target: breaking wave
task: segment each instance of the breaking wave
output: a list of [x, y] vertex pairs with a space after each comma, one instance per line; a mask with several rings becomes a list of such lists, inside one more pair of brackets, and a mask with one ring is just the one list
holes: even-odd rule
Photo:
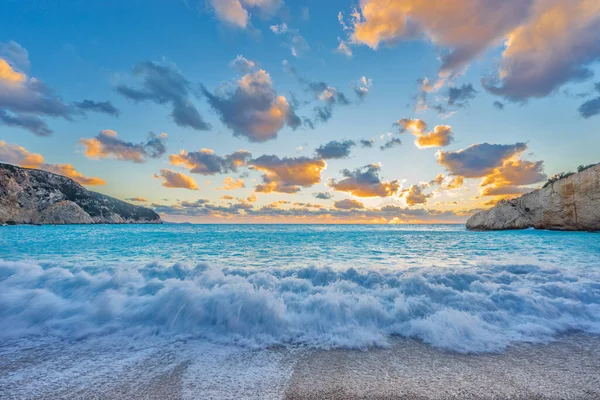
[[464, 353], [501, 351], [511, 344], [527, 342], [545, 342], [562, 333], [573, 331], [600, 334], [600, 278], [586, 270], [567, 271], [530, 265], [486, 266], [463, 268], [423, 268], [395, 271], [336, 270], [327, 268], [301, 268], [271, 271], [221, 269], [202, 264], [193, 266], [178, 264], [170, 266], [154, 263], [140, 267], [80, 268], [37, 263], [0, 261], [0, 340], [42, 335], [78, 339], [99, 335], [197, 337], [219, 342], [260, 348], [275, 345], [297, 345], [327, 348], [339, 347], [364, 349], [374, 346], [387, 346], [391, 334], [419, 339], [437, 348]]

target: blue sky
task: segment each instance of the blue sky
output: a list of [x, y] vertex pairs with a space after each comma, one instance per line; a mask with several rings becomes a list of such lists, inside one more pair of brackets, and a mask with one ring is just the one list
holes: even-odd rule
[[[477, 39], [494, 14], [484, 0], [448, 1], [451, 13], [418, 0], [399, 0], [391, 5], [381, 0], [345, 1], [235, 0], [65, 1], [4, 1], [0, 14], [2, 59], [28, 82], [33, 78], [42, 81], [67, 107], [84, 100], [111, 103], [120, 116], [90, 111], [69, 111], [70, 119], [34, 112], [0, 96], [0, 107], [9, 117], [32, 116], [42, 119], [53, 133], [42, 137], [15, 123], [0, 125], [0, 161], [57, 171], [55, 165], [70, 164], [85, 177], [97, 177], [106, 183], [87, 187], [123, 199], [142, 197], [166, 219], [203, 222], [224, 221], [313, 221], [414, 222], [461, 221], [473, 210], [541, 185], [547, 176], [598, 161], [600, 115], [583, 115], [578, 108], [600, 96], [594, 87], [600, 50], [587, 36], [599, 37], [600, 9], [588, 0], [507, 2], [507, 17], [475, 54], [470, 54], [446, 77], [442, 66], [455, 49], [471, 52], [472, 42], [456, 35], [461, 26]], [[226, 99], [246, 75], [259, 79], [259, 70], [267, 74], [271, 82], [260, 87], [286, 99], [288, 112], [303, 120], [299, 127], [284, 123], [272, 139], [258, 142], [227, 124], [200, 88]], [[169, 103], [137, 102], [115, 89], [120, 86], [143, 90], [143, 79], [133, 73], [134, 66], [148, 61], [176, 72], [190, 84], [188, 99], [211, 129], [199, 130], [174, 123]], [[277, 155], [281, 166], [316, 160], [315, 149], [330, 142], [355, 141], [346, 157], [325, 159], [316, 181], [283, 176], [281, 170], [258, 168], [254, 161], [262, 155]], [[145, 143], [150, 132], [167, 134], [160, 156], [143, 155], [141, 163], [121, 159], [124, 145], [90, 157], [82, 141], [96, 137], [102, 130], [116, 131], [118, 139], [131, 145]], [[190, 168], [172, 163], [169, 156], [185, 150], [189, 153], [211, 148], [219, 158], [242, 149], [253, 154], [241, 168], [211, 175], [193, 173]], [[342, 173], [377, 163], [376, 184], [400, 183], [384, 194], [363, 195], [351, 190], [339, 190], [330, 184], [348, 177]], [[456, 165], [443, 164], [436, 152], [455, 153], [481, 143], [504, 145], [526, 144], [526, 150], [498, 154], [499, 148], [478, 147], [457, 156], [463, 164], [473, 159], [467, 153], [490, 160], [494, 166], [468, 165], [480, 171], [459, 174]], [[309, 84], [323, 82], [336, 93], [343, 93], [350, 104], [334, 103], [330, 120], [316, 122], [314, 108], [328, 106], [323, 93], [311, 92]], [[425, 148], [416, 147], [413, 141], [439, 126], [449, 126], [451, 134], [443, 144]], [[182, 174], [195, 181], [197, 188], [167, 187], [161, 169]], [[426, 93], [418, 82], [425, 77], [441, 86], [427, 93], [428, 109], [418, 110], [418, 96]], [[400, 132], [402, 118], [426, 121], [427, 130]], [[495, 94], [483, 87], [481, 79], [492, 76], [504, 83], [504, 92]], [[229, 66], [238, 55], [255, 63], [253, 68], [240, 73]], [[471, 94], [449, 107], [449, 89], [463, 89], [472, 87]], [[247, 13], [245, 27], [231, 18], [227, 6]], [[246, 187], [224, 191], [224, 179], [241, 180]], [[509, 92], [511, 75], [530, 77]], [[503, 194], [485, 197], [485, 179], [491, 176], [488, 186]], [[366, 94], [362, 100], [354, 92], [363, 76]], [[392, 137], [403, 143], [385, 150], [378, 148]], [[520, 51], [532, 37], [537, 37], [535, 51]], [[336, 51], [341, 39], [352, 53], [351, 57]], [[473, 27], [460, 22], [466, 12], [472, 12]], [[255, 98], [250, 98], [235, 111], [244, 114]], [[550, 18], [555, 18], [544, 31], [532, 29]], [[30, 153], [43, 156], [43, 162], [28, 163]], [[358, 141], [374, 139], [372, 148], [361, 148]], [[587, 47], [585, 55], [568, 52], [577, 47]], [[397, 207], [397, 214], [380, 210], [387, 205]], [[454, 189], [448, 186], [459, 178], [464, 182]], [[268, 193], [256, 187], [272, 182]], [[320, 192], [329, 193], [330, 199], [314, 198]], [[292, 203], [312, 203], [322, 208], [312, 208]], [[295, 76], [284, 65], [284, 61], [298, 72]], [[562, 57], [551, 57], [553, 45]], [[451, 110], [434, 110], [440, 103]], [[337, 19], [341, 11], [346, 30]], [[504, 79], [499, 72], [503, 68], [509, 71]], [[448, 17], [438, 22], [441, 12]], [[503, 110], [493, 104], [501, 101]]]

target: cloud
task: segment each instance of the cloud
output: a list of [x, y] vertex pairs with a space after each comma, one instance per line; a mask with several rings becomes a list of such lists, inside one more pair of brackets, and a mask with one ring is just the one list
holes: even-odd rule
[[381, 180], [379, 174], [381, 167], [375, 163], [352, 171], [346, 169], [342, 170], [342, 174], [345, 178], [339, 181], [331, 180], [329, 186], [338, 191], [348, 192], [358, 197], [388, 197], [394, 195], [400, 188], [400, 184], [397, 180], [386, 182]]
[[326, 192], [318, 192], [313, 194], [315, 198], [324, 200], [328, 200], [332, 198], [334, 196], [330, 193]]
[[247, 59], [241, 55], [239, 55], [229, 63], [229, 66], [235, 71], [242, 74], [246, 74], [251, 72], [255, 70], [256, 66], [256, 62]]
[[23, 72], [17, 69], [4, 59], [0, 57], [0, 109], [2, 113], [0, 120], [4, 125], [22, 127], [39, 136], [49, 136], [52, 132], [40, 117], [64, 118], [71, 121], [76, 113], [73, 107], [67, 104], [41, 81], [33, 77], [29, 77]]
[[518, 143], [511, 145], [504, 145], [484, 143], [473, 145], [465, 149], [454, 152], [437, 151], [436, 156], [439, 164], [444, 166], [453, 175], [458, 175], [467, 178], [472, 178], [483, 177], [490, 174], [497, 168], [503, 165], [504, 161], [509, 159], [516, 155], [521, 153], [527, 149], [526, 143]]
[[208, 0], [217, 18], [222, 21], [232, 26], [245, 29], [248, 25], [253, 10], [265, 17], [273, 15], [283, 4], [283, 0]]
[[283, 36], [287, 39], [285, 45], [290, 48], [291, 54], [295, 57], [297, 57], [303, 53], [307, 52], [309, 50], [309, 46], [305, 39], [301, 36], [298, 29], [291, 29], [285, 22], [279, 25], [274, 25], [269, 28], [275, 34], [279, 36]]
[[233, 190], [243, 188], [245, 187], [243, 180], [239, 179], [234, 179], [230, 177], [226, 177], [224, 180], [223, 185], [223, 189], [229, 191], [229, 190]]
[[162, 178], [162, 186], [169, 188], [182, 188], [192, 190], [197, 190], [198, 186], [193, 178], [182, 173], [177, 172], [167, 169], [161, 169], [159, 175], [155, 174], [154, 177], [158, 179]]
[[362, 148], [372, 148], [374, 144], [374, 140], [370, 139], [371, 140], [362, 139], [358, 141], [360, 142], [359, 143]]
[[390, 138], [384, 145], [380, 146], [381, 151], [385, 150], [390, 149], [397, 146], [401, 145], [402, 141], [400, 139], [396, 138]]
[[600, 114], [600, 96], [595, 98], [594, 98], [583, 103], [578, 109], [581, 116], [586, 119], [596, 115]]
[[444, 187], [449, 190], [460, 188], [464, 183], [464, 178], [461, 176], [455, 176], [455, 177], [451, 179], [451, 181]]
[[182, 149], [179, 154], [170, 154], [169, 159], [170, 163], [175, 166], [183, 166], [190, 169], [191, 173], [206, 175], [211, 175], [232, 172], [237, 172], [238, 168], [246, 165], [252, 156], [250, 152], [245, 150], [239, 150], [231, 154], [223, 156], [216, 155], [213, 150], [207, 149], [201, 149], [200, 151], [194, 152], [188, 152]]
[[141, 197], [130, 197], [132, 198], [127, 198], [124, 200], [135, 202], [145, 202], [149, 201], [145, 198]]
[[83, 185], [93, 186], [106, 184], [106, 181], [100, 178], [92, 177], [85, 177], [70, 164], [46, 164], [42, 155], [37, 153], [30, 153], [23, 147], [16, 145], [8, 144], [4, 141], [0, 141], [0, 161], [3, 162], [20, 166], [26, 168], [32, 168], [45, 170], [50, 172], [68, 177]]
[[116, 91], [125, 97], [135, 102], [145, 102], [149, 101], [161, 105], [169, 104], [172, 108], [171, 117], [178, 126], [190, 128], [201, 131], [208, 130], [212, 127], [206, 122], [190, 99], [190, 95], [193, 91], [191, 83], [183, 77], [173, 64], [163, 65], [154, 62], [148, 61], [137, 64], [133, 67], [133, 75], [140, 80], [140, 86], [136, 88], [121, 84], [116, 85]]
[[301, 125], [301, 120], [295, 113], [293, 108], [284, 96], [278, 96], [274, 89], [270, 75], [262, 69], [245, 75], [238, 81], [234, 90], [218, 94], [213, 94], [203, 87], [202, 89], [212, 107], [220, 116], [223, 123], [232, 130], [236, 136], [243, 136], [253, 142], [264, 142], [276, 138], [279, 131], [286, 125], [295, 130]]
[[432, 130], [434, 131], [427, 132], [427, 123], [421, 119], [408, 119], [404, 118], [394, 124], [401, 127], [400, 131], [403, 132], [408, 131], [416, 136], [415, 145], [420, 148], [437, 147], [442, 147], [450, 145], [454, 139], [452, 130], [449, 125], [438, 125]]
[[[304, 117], [304, 124], [314, 130], [315, 121], [326, 122], [333, 116], [333, 107], [350, 105], [351, 102], [346, 95], [335, 87], [330, 85], [326, 82], [322, 81], [313, 81], [305, 77], [300, 76], [295, 68], [285, 59], [283, 65], [285, 70], [292, 75], [307, 92], [311, 93], [314, 100], [319, 101], [322, 105], [318, 105], [313, 108], [315, 115], [312, 120], [308, 118]], [[308, 100], [305, 104], [309, 104]]]
[[505, 109], [504, 108], [504, 104], [502, 102], [495, 100], [497, 101], [494, 101], [493, 105], [496, 109], [501, 110]]
[[372, 86], [372, 79], [367, 78], [363, 75], [354, 85], [354, 91], [357, 96], [360, 100], [364, 100], [364, 99], [369, 92], [369, 91]]
[[453, 133], [449, 125], [437, 125], [433, 131], [426, 133], [418, 134], [415, 140], [416, 146], [420, 148], [439, 147], [447, 146], [452, 143], [453, 139]]
[[480, 185], [483, 189], [482, 196], [496, 195], [519, 194], [530, 190], [531, 189], [521, 187], [544, 181], [548, 178], [544, 171], [543, 161], [538, 161], [534, 162], [517, 159], [508, 159], [499, 167], [486, 176]]
[[198, 203], [179, 202], [172, 205], [152, 204], [153, 210], [168, 218], [177, 217], [181, 220], [210, 221], [216, 221], [231, 220], [249, 222], [262, 222], [266, 221], [281, 222], [324, 222], [328, 223], [337, 222], [401, 223], [464, 222], [468, 216], [477, 210], [439, 211], [433, 209], [400, 207], [395, 205], [389, 205], [379, 208], [326, 208], [319, 204], [303, 203], [291, 203], [287, 201], [278, 201], [262, 207], [256, 207], [237, 198], [238, 202], [230, 202], [227, 206], [219, 205], [205, 201]]
[[334, 202], [334, 207], [338, 209], [350, 210], [351, 209], [361, 209], [365, 208], [364, 204], [361, 202], [357, 200], [351, 199], [346, 199]]
[[2, 110], [0, 110], [0, 123], [7, 126], [16, 127], [20, 127], [28, 130], [38, 136], [50, 136], [53, 132], [48, 126], [42, 119], [35, 115], [16, 114], [14, 115], [9, 114]]
[[341, 142], [336, 140], [328, 142], [328, 143], [317, 148], [315, 151], [318, 156], [323, 159], [340, 159], [349, 157], [351, 150], [356, 144], [353, 140], [346, 140]]
[[499, 45], [502, 37], [517, 26], [527, 16], [532, 0], [506, 0], [500, 8], [488, 0], [449, 0], [433, 4], [428, 1], [414, 0], [391, 1], [387, 0], [361, 0], [360, 9], [353, 14], [351, 30], [351, 39], [354, 43], [367, 45], [375, 50], [382, 43], [392, 45], [400, 41], [416, 39], [423, 36], [431, 40], [436, 46], [447, 49], [441, 56], [442, 65], [440, 69], [440, 76], [453, 76], [459, 73], [476, 57], [490, 46]]
[[309, 187], [318, 183], [321, 181], [321, 172], [326, 166], [325, 160], [303, 157], [287, 158], [289, 157], [280, 158], [274, 155], [263, 155], [250, 161], [250, 165], [255, 169], [263, 173], [263, 184], [257, 185], [255, 191], [266, 193], [274, 192], [285, 193], [296, 193], [303, 187]]
[[75, 107], [85, 112], [90, 111], [107, 114], [113, 116], [117, 117], [120, 115], [120, 111], [109, 101], [98, 102], [91, 100], [82, 100], [84, 101], [74, 103]]
[[473, 87], [472, 84], [463, 84], [462, 86], [456, 87], [450, 87], [448, 90], [448, 105], [453, 106], [460, 107], [464, 107], [468, 105], [468, 101], [476, 96], [477, 92]]
[[30, 66], [29, 56], [27, 50], [18, 43], [13, 41], [6, 42], [0, 42], [0, 58], [1, 58], [16, 66], [19, 70], [28, 70]]
[[460, 74], [477, 57], [489, 48], [504, 47], [498, 70], [492, 78], [483, 80], [484, 89], [512, 101], [524, 101], [531, 98], [547, 96], [566, 83], [585, 79], [591, 75], [589, 66], [600, 58], [600, 43], [597, 39], [600, 34], [600, 7], [596, 0], [504, 0], [499, 8], [496, 2], [485, 0], [450, 0], [434, 3], [421, 0], [361, 0], [359, 10], [352, 14], [349, 39], [356, 44], [365, 44], [375, 49], [382, 43], [392, 45], [400, 41], [424, 38], [431, 41], [440, 51], [441, 66], [438, 75], [443, 82]]
[[127, 142], [118, 138], [117, 132], [110, 130], [103, 130], [95, 137], [88, 139], [81, 139], [80, 142], [86, 149], [85, 154], [88, 158], [95, 159], [101, 159], [112, 158], [123, 161], [132, 161], [136, 163], [143, 163], [149, 158], [158, 158], [165, 154], [166, 150], [165, 142], [168, 134], [164, 133], [157, 135], [153, 132], [149, 132], [147, 141], [140, 143]]
[[[594, 98], [583, 103], [578, 109], [581, 116], [586, 119], [596, 115], [600, 114], [600, 96]], [[594, 85], [596, 92], [600, 92], [600, 81]]]
[[348, 42], [338, 37], [338, 45], [336, 49], [336, 52], [350, 58], [353, 56], [353, 52], [348, 43]]
[[426, 194], [423, 192], [423, 188], [417, 185], [412, 185], [410, 188], [403, 191], [403, 195], [406, 202], [409, 206], [420, 204], [425, 204], [429, 198], [433, 197], [433, 194]]
[[483, 79], [482, 83], [485, 89], [496, 95], [502, 96], [508, 100], [520, 102], [532, 98], [540, 98], [549, 95], [568, 82], [577, 82], [588, 78], [594, 74], [588, 66], [600, 59], [600, 4], [595, 0], [536, 0], [529, 9], [527, 20], [507, 35], [506, 44], [497, 75], [490, 79]]

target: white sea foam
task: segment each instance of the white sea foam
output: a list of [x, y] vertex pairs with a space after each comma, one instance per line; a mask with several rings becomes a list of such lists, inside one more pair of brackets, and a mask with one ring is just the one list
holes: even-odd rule
[[578, 331], [600, 334], [600, 277], [588, 271], [549, 269], [531, 265], [489, 266], [462, 268], [419, 268], [398, 271], [384, 270], [380, 271], [351, 269], [340, 271], [327, 268], [300, 268], [271, 271], [214, 268], [203, 264], [191, 266], [181, 264], [167, 265], [156, 263], [138, 267], [76, 268], [25, 262], [0, 261], [0, 341], [42, 335], [73, 339], [117, 334], [139, 337], [188, 336], [252, 347], [276, 345], [298, 345], [320, 347], [367, 348], [373, 346], [388, 346], [390, 334], [417, 338], [437, 348], [465, 353], [501, 351], [512, 343], [548, 341], [560, 333]]

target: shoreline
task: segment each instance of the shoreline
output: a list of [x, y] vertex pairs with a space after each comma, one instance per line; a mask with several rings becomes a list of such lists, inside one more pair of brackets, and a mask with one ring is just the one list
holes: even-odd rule
[[39, 343], [22, 343], [19, 349], [0, 343], [0, 390], [7, 399], [70, 399], [74, 398], [131, 399], [230, 399], [234, 398], [303, 400], [314, 399], [433, 399], [600, 399], [600, 336], [574, 333], [564, 335], [547, 344], [523, 344], [512, 346], [502, 353], [467, 355], [438, 350], [413, 339], [393, 338], [391, 348], [374, 348], [367, 351], [338, 349], [330, 350], [280, 347], [258, 350], [216, 344], [194, 339], [162, 342], [156, 338], [143, 342], [110, 342], [115, 338], [87, 339], [76, 341], [43, 341]]

